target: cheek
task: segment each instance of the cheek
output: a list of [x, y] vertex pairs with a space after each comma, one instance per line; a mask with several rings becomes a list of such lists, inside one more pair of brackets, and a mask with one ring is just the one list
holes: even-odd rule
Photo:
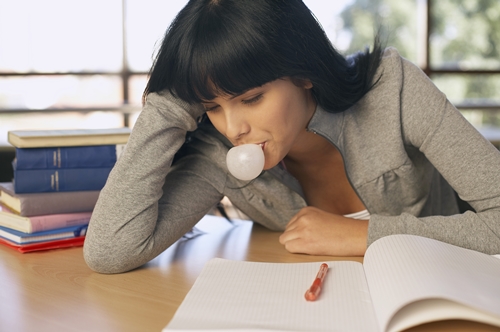
[[289, 99], [281, 100], [281, 102], [274, 105], [274, 111], [271, 118], [267, 122], [277, 131], [287, 135], [293, 135], [295, 131], [299, 130], [302, 126], [304, 115], [304, 111], [301, 106], [303, 106], [292, 98]]
[[219, 115], [219, 114], [212, 112], [207, 112], [206, 114], [210, 121], [213, 125], [219, 132], [223, 134], [223, 129], [225, 125], [224, 121], [224, 117]]
[[287, 125], [290, 120], [289, 116], [290, 112], [291, 103], [286, 100], [278, 100], [269, 105], [266, 111], [267, 115], [265, 121], [270, 127], [276, 128], [282, 127]]

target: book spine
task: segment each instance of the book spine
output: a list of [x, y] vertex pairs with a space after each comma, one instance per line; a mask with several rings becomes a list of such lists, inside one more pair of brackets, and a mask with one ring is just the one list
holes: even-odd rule
[[64, 130], [30, 130], [8, 131], [8, 142], [18, 148], [37, 148], [71, 146], [109, 145], [120, 144], [126, 144], [130, 135], [131, 129], [126, 127], [121, 128], [99, 129]]
[[80, 236], [72, 238], [64, 239], [47, 241], [31, 243], [32, 244], [25, 244], [21, 245], [4, 239], [0, 237], [0, 245], [4, 245], [18, 251], [18, 252], [25, 253], [53, 249], [83, 246], [85, 238], [85, 236]]
[[13, 168], [17, 170], [34, 169], [49, 169], [72, 168], [84, 168], [111, 167], [115, 165], [118, 155], [122, 150], [124, 145], [105, 145], [99, 146], [94, 146], [61, 147], [49, 148], [16, 148], [16, 158], [13, 164]]
[[27, 233], [21, 232], [0, 226], [0, 237], [9, 240], [18, 244], [23, 244], [46, 241], [85, 236], [88, 225], [82, 225], [78, 226], [70, 227], [46, 231], [33, 233]]
[[20, 231], [29, 233], [31, 230], [31, 224], [29, 218], [23, 217], [17, 216], [19, 217], [12, 216], [12, 214], [8, 212], [5, 211], [7, 211], [0, 203], [0, 208], [3, 208], [0, 212], [0, 226]]
[[25, 193], [57, 192], [76, 191], [99, 190], [103, 188], [112, 167], [105, 167], [103, 168], [78, 168], [56, 169], [38, 170], [40, 169], [30, 170], [14, 170], [14, 189], [16, 194]]
[[85, 212], [61, 214], [55, 214], [27, 217], [19, 216], [9, 209], [0, 202], [0, 226], [26, 233], [30, 233], [39, 232], [61, 228], [69, 227], [89, 224], [92, 212]]
[[54, 214], [63, 214], [81, 212], [92, 212], [99, 196], [100, 191], [83, 191], [63, 192], [35, 193], [21, 194], [17, 195], [13, 193], [13, 188], [7, 192], [0, 186], [1, 191], [0, 196], [1, 203], [11, 210], [23, 217], [27, 217]]
[[91, 212], [84, 212], [86, 213], [63, 214], [59, 214], [39, 216], [30, 217], [29, 219], [31, 224], [31, 230], [29, 233], [39, 232], [80, 225], [85, 225], [89, 223], [91, 216]]

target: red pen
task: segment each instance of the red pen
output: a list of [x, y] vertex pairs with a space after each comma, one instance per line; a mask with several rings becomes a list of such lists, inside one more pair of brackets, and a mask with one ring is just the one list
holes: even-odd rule
[[310, 288], [306, 291], [305, 295], [305, 299], [308, 301], [315, 301], [318, 297], [320, 293], [324, 279], [327, 273], [329, 267], [326, 263], [322, 263], [320, 267], [319, 271], [313, 283]]

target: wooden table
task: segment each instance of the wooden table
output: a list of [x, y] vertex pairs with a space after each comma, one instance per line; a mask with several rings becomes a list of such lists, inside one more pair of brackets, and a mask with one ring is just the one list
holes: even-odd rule
[[[206, 262], [215, 256], [229, 259], [271, 262], [294, 262], [336, 260], [332, 257], [289, 254], [278, 242], [279, 233], [270, 231], [246, 221], [239, 221], [232, 224], [224, 220], [212, 218], [210, 222], [202, 221], [197, 227], [205, 233], [192, 239], [179, 241], [144, 267], [124, 274], [108, 275], [97, 274], [87, 267], [82, 256], [82, 248], [74, 248], [22, 254], [0, 245], [0, 331], [22, 332], [27, 331], [87, 331], [160, 331], [169, 322]], [[498, 329], [487, 325], [460, 321], [448, 321], [423, 325], [410, 331], [498, 331]], [[359, 257], [337, 259], [362, 261]]]

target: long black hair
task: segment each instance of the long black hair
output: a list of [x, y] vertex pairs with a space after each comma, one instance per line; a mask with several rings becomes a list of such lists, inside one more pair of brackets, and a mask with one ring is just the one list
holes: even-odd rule
[[178, 14], [167, 31], [150, 72], [150, 77], [143, 98], [149, 93], [168, 90], [174, 95], [190, 103], [197, 103], [204, 100], [210, 100], [221, 94], [234, 95], [286, 76], [296, 80], [309, 80], [313, 83], [312, 93], [319, 105], [329, 112], [342, 112], [361, 99], [372, 87], [375, 73], [381, 60], [382, 50], [376, 37], [372, 51], [366, 50], [347, 57], [339, 53], [331, 43], [320, 25], [305, 4], [300, 0], [191, 0]]

